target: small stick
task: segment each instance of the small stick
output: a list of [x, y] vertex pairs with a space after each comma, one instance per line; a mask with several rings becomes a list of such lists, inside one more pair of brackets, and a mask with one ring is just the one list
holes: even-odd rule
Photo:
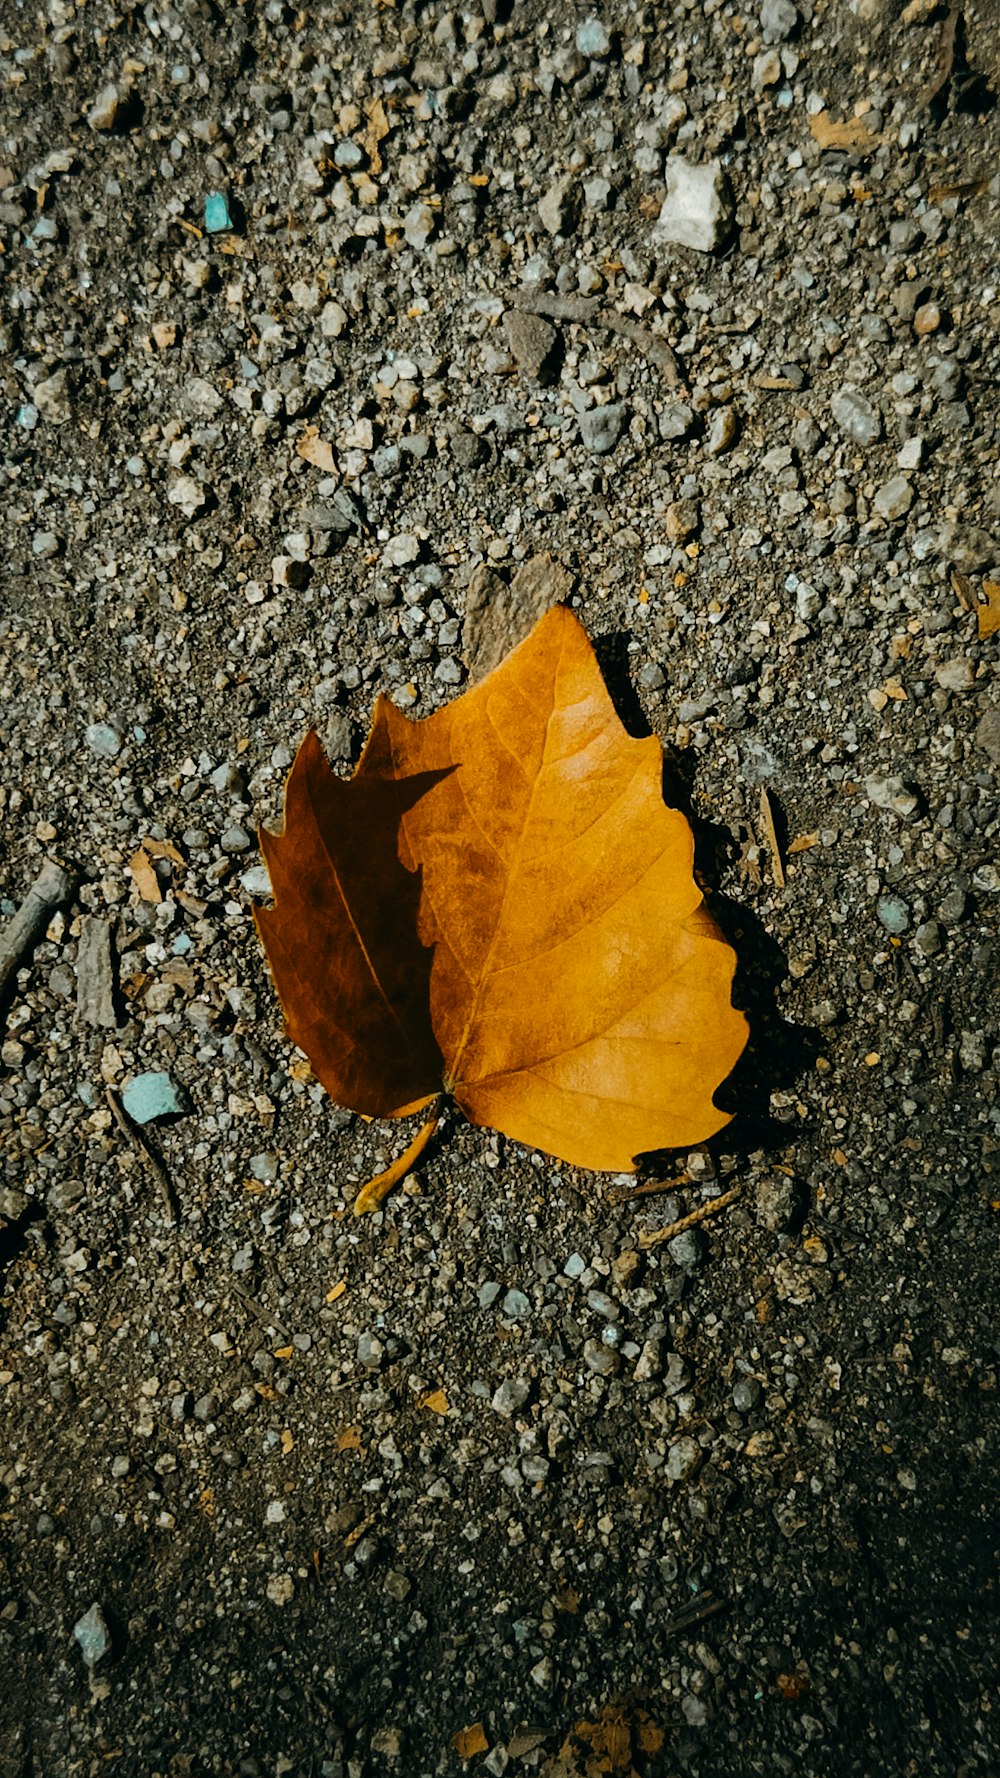
[[639, 1234], [639, 1245], [643, 1248], [649, 1248], [667, 1241], [708, 1219], [733, 1203], [740, 1194], [741, 1186], [737, 1185], [719, 1196], [710, 1200], [689, 1214], [663, 1229], [654, 1231], [644, 1231]]
[[680, 370], [676, 356], [667, 340], [649, 328], [607, 309], [600, 308], [598, 299], [558, 297], [543, 294], [533, 295], [521, 291], [516, 300], [519, 308], [551, 319], [598, 327], [626, 338], [663, 371], [668, 385], [676, 385], [680, 380]]
[[611, 1193], [613, 1203], [628, 1203], [637, 1198], [665, 1193], [679, 1187], [685, 1187], [690, 1184], [690, 1177], [686, 1174], [664, 1181], [647, 1181], [633, 1188], [619, 1188]]
[[135, 1152], [144, 1163], [152, 1175], [160, 1192], [169, 1221], [176, 1226], [177, 1220], [177, 1210], [172, 1185], [166, 1169], [145, 1138], [128, 1117], [114, 1089], [109, 1084], [106, 1088], [106, 1098], [116, 1122]]
[[771, 856], [773, 882], [778, 889], [784, 889], [786, 880], [770, 797], [766, 788], [762, 786], [760, 793], [760, 813], [767, 843]]
[[438, 1126], [443, 1108], [443, 1100], [439, 1097], [431, 1114], [408, 1147], [387, 1169], [363, 1185], [354, 1200], [353, 1209], [356, 1216], [377, 1210], [394, 1185], [406, 1175], [426, 1148]]
[[669, 1635], [697, 1626], [726, 1609], [726, 1601], [707, 1593], [702, 1600], [694, 1602], [674, 1615], [662, 1625], [662, 1632]]
[[273, 1329], [275, 1333], [291, 1345], [293, 1337], [287, 1328], [272, 1314], [254, 1298], [244, 1286], [238, 1284], [234, 1286], [235, 1297], [249, 1313], [258, 1320], [265, 1330]]
[[55, 910], [70, 897], [75, 886], [75, 879], [72, 874], [53, 860], [46, 860], [34, 883], [30, 887], [20, 906], [0, 936], [0, 996], [1, 1000], [27, 951], [32, 948], [46, 928]]

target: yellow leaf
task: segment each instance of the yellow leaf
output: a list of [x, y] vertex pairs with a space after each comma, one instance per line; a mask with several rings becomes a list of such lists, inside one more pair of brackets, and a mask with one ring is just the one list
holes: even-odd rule
[[151, 903], [160, 903], [162, 899], [162, 891], [153, 865], [145, 850], [140, 849], [129, 859], [128, 868], [142, 900]]
[[730, 1004], [735, 957], [708, 913], [693, 877], [693, 839], [687, 819], [661, 802], [662, 748], [656, 737], [631, 738], [617, 716], [586, 633], [568, 608], [555, 607], [499, 667], [446, 707], [417, 722], [380, 698], [362, 760], [349, 782], [333, 775], [314, 732], [304, 740], [286, 785], [284, 831], [260, 835], [277, 905], [255, 912], [293, 1041], [309, 1055], [317, 1077], [336, 1101], [369, 1116], [400, 1117], [425, 1108], [444, 1089], [471, 1121], [584, 1168], [633, 1172], [637, 1156], [654, 1149], [694, 1146], [731, 1121], [712, 1098], [745, 1047], [748, 1023]]
[[440, 1416], [446, 1416], [451, 1408], [444, 1390], [439, 1388], [421, 1397], [419, 1403], [420, 1407], [428, 1410]]
[[307, 426], [296, 443], [296, 451], [300, 458], [326, 473], [331, 474], [336, 473], [336, 461], [331, 444], [319, 437], [318, 428], [314, 426]]
[[575, 1615], [578, 1611], [582, 1596], [572, 1588], [565, 1580], [561, 1579], [554, 1595], [554, 1602], [558, 1610], [570, 1615]]
[[822, 150], [874, 149], [880, 139], [870, 131], [861, 119], [855, 118], [843, 121], [833, 120], [828, 112], [824, 110], [810, 118], [810, 130]]
[[337, 1439], [337, 1447], [339, 1451], [346, 1451], [359, 1450], [361, 1446], [361, 1428], [356, 1425], [351, 1425], [342, 1430]]
[[284, 1455], [288, 1455], [293, 1450], [295, 1441], [290, 1429], [286, 1428], [282, 1430], [280, 1439], [282, 1451]]
[[488, 1751], [490, 1745], [480, 1721], [474, 1725], [458, 1732], [452, 1738], [452, 1743], [460, 1758], [467, 1760], [478, 1754]]
[[977, 606], [977, 618], [979, 638], [985, 640], [1000, 630], [1000, 583], [984, 580], [982, 589], [985, 600]]

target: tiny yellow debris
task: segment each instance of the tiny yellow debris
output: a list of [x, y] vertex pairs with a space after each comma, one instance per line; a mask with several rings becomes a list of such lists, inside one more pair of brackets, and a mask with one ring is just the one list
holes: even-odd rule
[[419, 1403], [420, 1407], [428, 1410], [442, 1417], [449, 1413], [450, 1405], [447, 1397], [443, 1389], [439, 1388], [422, 1396]]
[[452, 1738], [452, 1743], [460, 1758], [468, 1760], [477, 1754], [489, 1751], [489, 1743], [480, 1721], [472, 1726], [458, 1732]]

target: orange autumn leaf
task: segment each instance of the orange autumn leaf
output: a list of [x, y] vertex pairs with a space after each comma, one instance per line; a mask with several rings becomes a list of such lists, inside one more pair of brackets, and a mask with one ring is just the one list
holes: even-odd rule
[[977, 607], [978, 636], [982, 641], [1000, 631], [1000, 583], [985, 579], [982, 586], [983, 600]]
[[649, 1762], [649, 1756], [656, 1757], [662, 1750], [665, 1738], [663, 1731], [644, 1708], [611, 1702], [603, 1707], [595, 1721], [580, 1721], [575, 1724], [560, 1749], [559, 1754], [542, 1768], [542, 1778], [639, 1778], [639, 1769], [644, 1773], [652, 1773], [655, 1768]]
[[452, 1738], [452, 1743], [460, 1758], [466, 1761], [478, 1754], [489, 1750], [489, 1742], [480, 1721], [470, 1727], [456, 1733]]
[[629, 737], [614, 710], [586, 632], [569, 610], [556, 607], [494, 672], [443, 709], [417, 722], [380, 697], [363, 757], [350, 781], [333, 775], [314, 732], [304, 740], [286, 785], [284, 830], [260, 834], [276, 904], [256, 915], [292, 1040], [309, 1056], [316, 1076], [337, 1102], [372, 1117], [396, 1117], [418, 1110], [445, 1090], [471, 1121], [585, 1168], [630, 1172], [641, 1153], [702, 1142], [731, 1120], [712, 1101], [747, 1042], [746, 1019], [730, 1005], [735, 956], [709, 915], [693, 878], [693, 838], [685, 817], [662, 804], [660, 741]]
[[859, 117], [841, 121], [832, 119], [825, 109], [809, 119], [811, 133], [822, 150], [874, 149], [879, 140]]
[[331, 443], [320, 437], [317, 426], [309, 425], [304, 430], [296, 444], [296, 450], [299, 457], [327, 474], [333, 474], [336, 470], [336, 460]]

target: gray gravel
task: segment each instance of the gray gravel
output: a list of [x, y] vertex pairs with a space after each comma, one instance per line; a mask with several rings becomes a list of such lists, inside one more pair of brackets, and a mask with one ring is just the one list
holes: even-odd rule
[[[953, 70], [940, 84], [943, 10], [871, 0], [676, 7], [379, 6], [0, 4], [0, 513], [6, 569], [0, 609], [0, 922], [6, 930], [47, 856], [71, 863], [79, 881], [11, 980], [0, 1033], [0, 1774], [204, 1772], [361, 1778], [462, 1772], [453, 1736], [480, 1721], [488, 1747], [467, 1769], [566, 1774], [570, 1730], [621, 1700], [663, 1728], [664, 1753], [633, 1758], [639, 1773], [821, 1778], [996, 1772], [997, 1315], [1000, 645], [976, 620], [984, 580], [1000, 580], [997, 17], [984, 0], [963, 10]], [[341, 772], [355, 761], [379, 691], [419, 717], [452, 698], [554, 598], [569, 598], [589, 628], [626, 725], [664, 741], [666, 796], [690, 813], [711, 905], [736, 946], [755, 1037], [726, 1099], [739, 1116], [711, 1147], [646, 1169], [671, 1189], [647, 1196], [451, 1121], [417, 1176], [363, 1224], [349, 1213], [357, 1187], [400, 1151], [404, 1133], [333, 1107], [285, 1039], [251, 916], [267, 884], [255, 843], [310, 722]], [[660, 1245], [641, 1241], [738, 1184], [731, 1209]], [[784, 887], [760, 819], [762, 788], [776, 820]], [[114, 1113], [138, 1079], [142, 1128]]]

